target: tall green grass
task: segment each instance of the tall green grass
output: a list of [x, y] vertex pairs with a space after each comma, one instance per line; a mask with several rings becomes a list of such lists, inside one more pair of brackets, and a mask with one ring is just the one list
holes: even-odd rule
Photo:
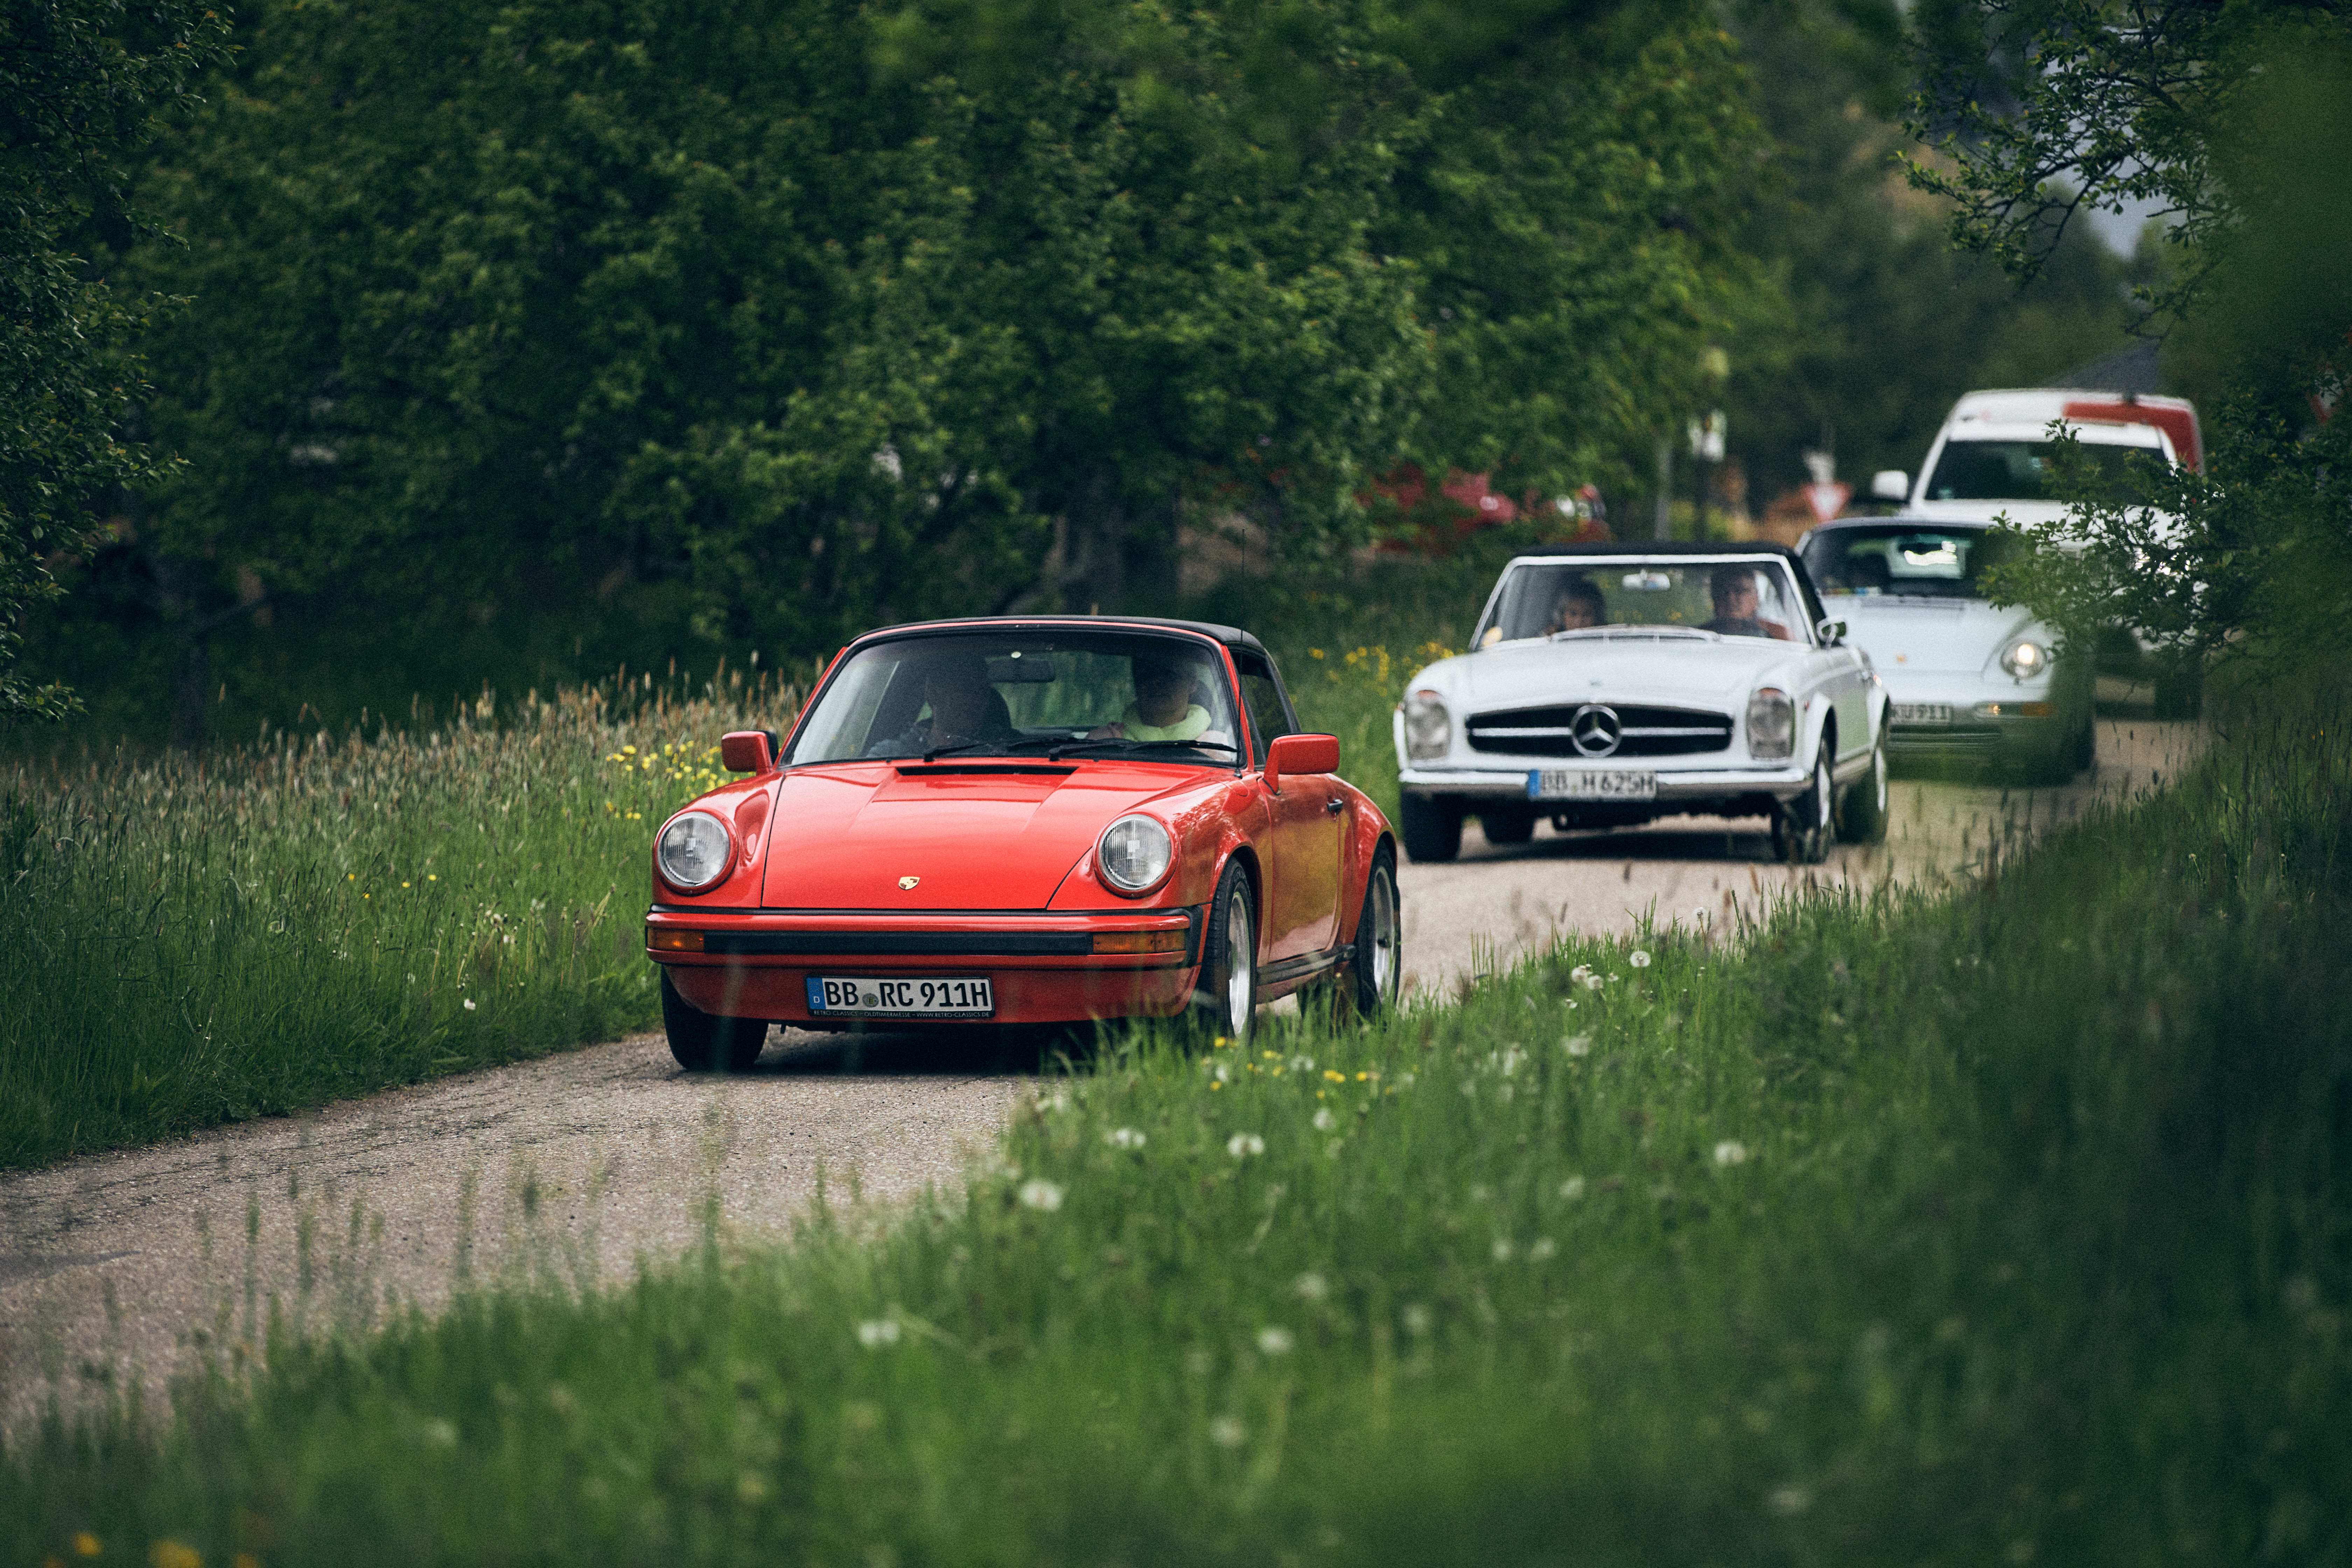
[[[2338, 1562], [2352, 1554], [2352, 748], [2337, 716], [2244, 725], [2176, 786], [2049, 837], [1944, 897], [1886, 890], [1795, 904], [1720, 949], [1676, 933], [1576, 947], [1370, 1029], [1287, 1020], [1253, 1053], [1135, 1035], [1048, 1086], [970, 1184], [866, 1236], [822, 1222], [780, 1250], [709, 1243], [700, 1259], [607, 1296], [489, 1292], [372, 1340], [278, 1344], [259, 1382], [192, 1384], [163, 1423], [132, 1412], [16, 1441], [0, 1470], [0, 1535], [62, 1557], [79, 1531], [126, 1558], [175, 1542], [215, 1562], [434, 1562], [1987, 1563]], [[768, 1091], [755, 1077], [727, 1086], [750, 1107]]]
[[640, 936], [650, 830], [669, 806], [717, 781], [715, 741], [730, 725], [783, 721], [794, 694], [759, 681], [709, 684], [694, 697], [647, 681], [527, 700], [502, 715], [488, 695], [436, 724], [266, 737], [251, 747], [196, 763], [104, 758], [0, 770], [0, 1167], [34, 1163], [530, 1055], [649, 1024], [658, 1008]]

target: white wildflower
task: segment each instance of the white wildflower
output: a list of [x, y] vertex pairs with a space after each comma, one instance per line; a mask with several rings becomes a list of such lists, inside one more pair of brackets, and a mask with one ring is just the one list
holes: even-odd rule
[[1113, 1130], [1106, 1135], [1106, 1142], [1115, 1148], [1125, 1150], [1140, 1149], [1147, 1142], [1147, 1136], [1141, 1130], [1123, 1126]]
[[1329, 1289], [1328, 1281], [1318, 1273], [1309, 1271], [1300, 1275], [1293, 1284], [1293, 1292], [1304, 1300], [1319, 1301], [1328, 1296]]
[[1532, 1262], [1544, 1262], [1555, 1256], [1557, 1250], [1555, 1243], [1549, 1237], [1541, 1237], [1531, 1243], [1528, 1252], [1528, 1259]]
[[869, 1349], [877, 1349], [894, 1344], [899, 1340], [901, 1331], [900, 1324], [894, 1319], [886, 1318], [862, 1321], [856, 1326], [856, 1332], [859, 1344]]
[[1496, 1262], [1507, 1262], [1512, 1256], [1514, 1249], [1513, 1243], [1507, 1238], [1498, 1238], [1492, 1245], [1492, 1255]]
[[1572, 1201], [1580, 1199], [1583, 1196], [1586, 1189], [1586, 1178], [1580, 1174], [1566, 1179], [1558, 1189], [1560, 1198]]
[[1025, 1206], [1043, 1212], [1054, 1212], [1062, 1205], [1064, 1190], [1052, 1182], [1042, 1179], [1034, 1179], [1023, 1184], [1019, 1191], [1019, 1201]]
[[1246, 1441], [1246, 1429], [1237, 1418], [1229, 1415], [1216, 1417], [1209, 1424], [1209, 1434], [1212, 1441], [1221, 1447], [1237, 1448]]
[[1713, 1151], [1714, 1161], [1717, 1165], [1726, 1166], [1740, 1164], [1748, 1158], [1748, 1152], [1743, 1143], [1737, 1141], [1725, 1140], [1717, 1143]]
[[1651, 953], [1644, 950], [1635, 950], [1629, 955], [1629, 962], [1632, 966], [1638, 969], [1649, 967], [1652, 961]]
[[477, 1003], [472, 998], [467, 998], [463, 1001], [463, 1010], [471, 1011], [478, 1010]]
[[444, 1418], [433, 1418], [425, 1423], [422, 1431], [425, 1440], [432, 1446], [446, 1447], [455, 1446], [459, 1436], [454, 1424]]
[[1302, 1073], [1312, 1072], [1317, 1066], [1313, 1058], [1303, 1055], [1293, 1055], [1287, 1065], [1294, 1071]]
[[1311, 1124], [1318, 1131], [1329, 1131], [1337, 1123], [1337, 1119], [1333, 1111], [1328, 1107], [1318, 1109], [1311, 1120]]
[[1280, 1327], [1270, 1326], [1261, 1330], [1256, 1338], [1257, 1349], [1266, 1356], [1277, 1356], [1288, 1353], [1294, 1348], [1295, 1339], [1290, 1331]]
[[1591, 1047], [1591, 1037], [1588, 1033], [1567, 1037], [1562, 1042], [1564, 1052], [1574, 1058], [1588, 1056]]
[[1424, 1335], [1431, 1331], [1433, 1321], [1431, 1311], [1424, 1304], [1410, 1303], [1402, 1308], [1401, 1316], [1403, 1325], [1409, 1333], [1418, 1336]]
[[1246, 1132], [1237, 1132], [1229, 1139], [1226, 1144], [1228, 1154], [1236, 1160], [1264, 1153], [1265, 1142], [1261, 1135]]

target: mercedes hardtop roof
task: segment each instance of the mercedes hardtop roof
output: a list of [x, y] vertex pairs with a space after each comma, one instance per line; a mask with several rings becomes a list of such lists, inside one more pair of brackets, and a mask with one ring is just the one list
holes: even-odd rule
[[854, 640], [853, 646], [881, 637], [962, 634], [977, 630], [1046, 627], [1110, 630], [1125, 628], [1179, 631], [1207, 637], [1230, 647], [1265, 653], [1265, 646], [1251, 633], [1232, 626], [1172, 618], [1133, 616], [1034, 615], [961, 617], [905, 624], [871, 630]]

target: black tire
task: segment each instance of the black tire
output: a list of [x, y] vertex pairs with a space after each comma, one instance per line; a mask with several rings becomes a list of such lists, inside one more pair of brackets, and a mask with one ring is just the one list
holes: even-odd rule
[[1845, 789], [1839, 799], [1837, 836], [1841, 841], [1851, 844], [1881, 844], [1886, 838], [1888, 817], [1888, 771], [1885, 749], [1885, 725], [1882, 722], [1879, 738], [1872, 752], [1870, 771]]
[[1458, 856], [1465, 816], [1458, 803], [1407, 794], [1402, 797], [1400, 827], [1406, 855], [1416, 863], [1438, 863], [1454, 861]]
[[1532, 838], [1537, 821], [1536, 814], [1528, 808], [1500, 806], [1482, 809], [1479, 815], [1483, 834], [1491, 846], [1512, 846], [1525, 844]]
[[1817, 752], [1810, 787], [1799, 795], [1780, 804], [1772, 817], [1772, 844], [1777, 858], [1789, 864], [1819, 864], [1827, 858], [1832, 833], [1833, 784], [1829, 744], [1825, 737]]
[[1384, 844], [1379, 848], [1367, 879], [1365, 897], [1356, 929], [1352, 955], [1339, 978], [1342, 996], [1356, 1016], [1370, 1021], [1392, 1010], [1397, 1003], [1402, 973], [1402, 907], [1396, 881], [1393, 851]]
[[1195, 1015], [1202, 1026], [1236, 1046], [1246, 1046], [1254, 1033], [1256, 1001], [1257, 944], [1255, 890], [1245, 868], [1236, 860], [1227, 861], [1209, 909], [1202, 959], [1193, 999]]
[[748, 1070], [762, 1053], [768, 1026], [768, 1020], [719, 1016], [701, 1012], [677, 992], [666, 968], [661, 973], [660, 990], [665, 1029], [670, 1051], [681, 1068], [695, 1072], [725, 1071], [737, 1074]]

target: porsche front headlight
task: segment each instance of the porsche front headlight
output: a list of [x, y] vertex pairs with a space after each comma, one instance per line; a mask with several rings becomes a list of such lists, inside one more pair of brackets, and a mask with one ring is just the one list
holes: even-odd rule
[[680, 891], [698, 892], [714, 885], [726, 871], [731, 854], [731, 834], [722, 820], [707, 811], [692, 810], [681, 813], [664, 827], [657, 843], [656, 857], [663, 877]]
[[1166, 827], [1149, 816], [1132, 816], [1120, 818], [1105, 830], [1097, 845], [1097, 863], [1103, 879], [1115, 889], [1127, 894], [1140, 894], [1159, 883], [1167, 872], [1173, 859], [1173, 841]]
[[1748, 741], [1750, 756], [1758, 760], [1782, 760], [1791, 755], [1795, 735], [1794, 704], [1789, 695], [1779, 688], [1766, 687], [1758, 689], [1751, 697], [1747, 717]]
[[2009, 645], [2000, 655], [2000, 664], [2013, 678], [2023, 680], [2045, 674], [2050, 668], [2051, 649], [2032, 638], [2020, 638]]
[[1404, 729], [1408, 758], [1416, 761], [1442, 758], [1450, 745], [1450, 714], [1439, 692], [1423, 688], [1407, 694], [1403, 706]]

